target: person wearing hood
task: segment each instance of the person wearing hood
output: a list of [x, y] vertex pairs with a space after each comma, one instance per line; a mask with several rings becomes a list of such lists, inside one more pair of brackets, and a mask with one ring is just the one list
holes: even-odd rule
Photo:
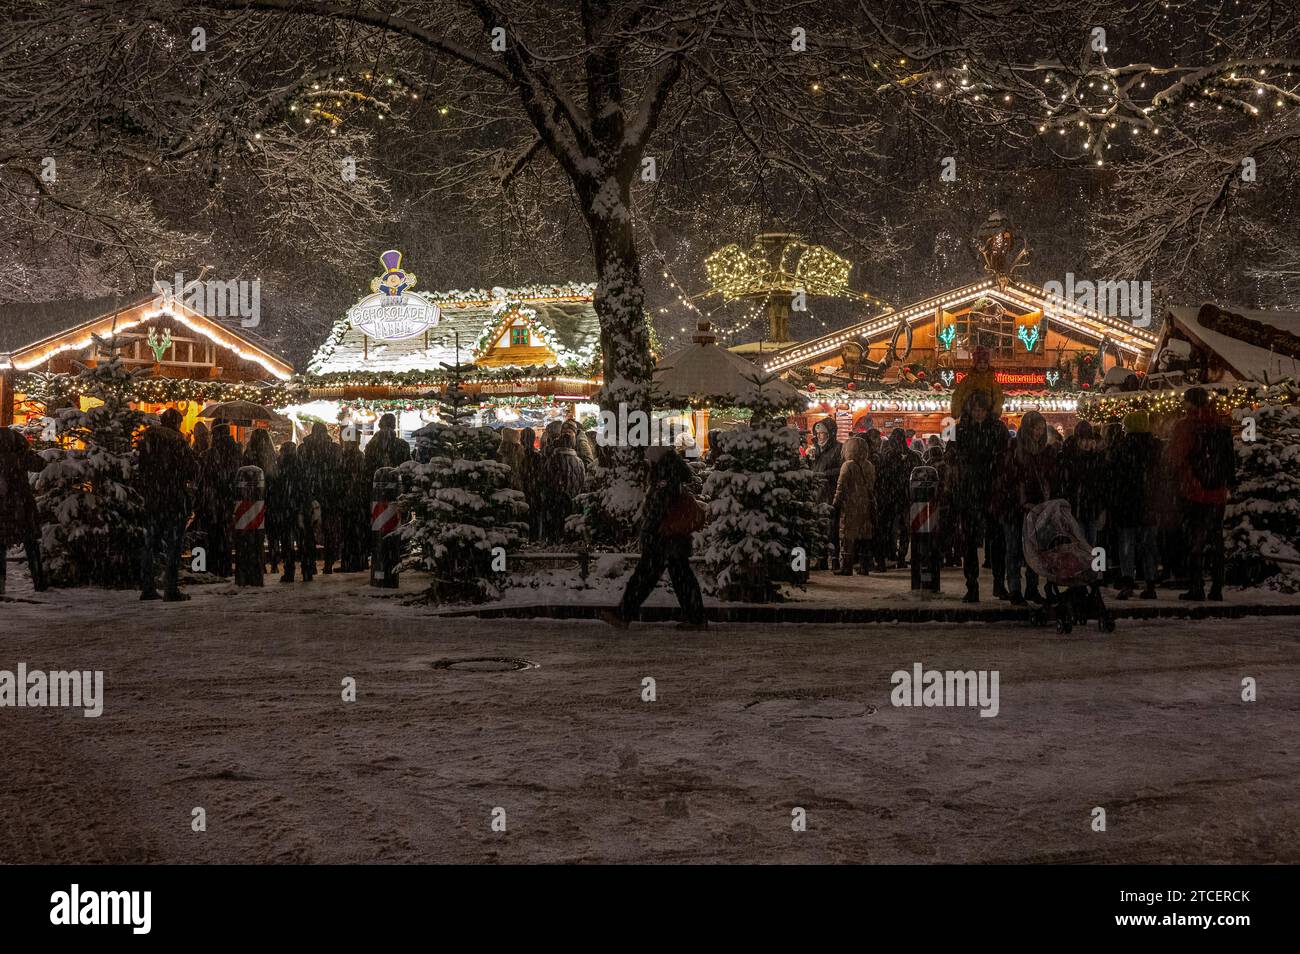
[[542, 463], [542, 457], [536, 447], [537, 437], [533, 428], [527, 427], [520, 430], [520, 442], [522, 451], [521, 466], [521, 476], [522, 488], [528, 507], [529, 540], [534, 543], [541, 537], [541, 518], [544, 505], [544, 487]]
[[555, 437], [544, 458], [544, 510], [542, 516], [542, 538], [550, 543], [563, 540], [565, 521], [574, 512], [576, 497], [584, 491], [587, 474], [586, 469], [575, 447], [575, 436], [570, 433], [560, 433]]
[[577, 453], [588, 473], [593, 472], [597, 466], [597, 460], [594, 445], [590, 444], [586, 433], [582, 430], [578, 421], [574, 419], [564, 421], [560, 433], [571, 436], [574, 449]]
[[816, 564], [817, 569], [826, 570], [829, 562], [832, 569], [838, 569], [839, 541], [838, 537], [839, 523], [838, 515], [834, 512], [833, 503], [842, 463], [842, 447], [838, 439], [836, 421], [828, 416], [816, 422], [813, 427], [814, 443], [812, 468], [821, 478], [818, 495], [818, 503], [827, 505], [831, 510], [826, 527], [827, 548]]
[[212, 446], [203, 457], [198, 476], [198, 501], [199, 521], [204, 531], [210, 572], [219, 577], [230, 577], [233, 566], [232, 556], [234, 508], [238, 495], [237, 476], [239, 468], [243, 465], [243, 452], [231, 433], [229, 425], [219, 424], [212, 429]]
[[[1022, 535], [1025, 515], [1035, 506], [1057, 496], [1058, 474], [1055, 448], [1047, 442], [1048, 425], [1040, 412], [1030, 411], [1024, 415], [1012, 451], [1007, 456], [1011, 505], [1003, 527], [1004, 531], [1007, 566], [1007, 585], [1012, 605], [1022, 606], [1029, 602], [1041, 603], [1043, 599], [1038, 587], [1038, 576], [1024, 562]], [[1022, 596], [1020, 573], [1024, 567], [1026, 587]]]
[[908, 446], [905, 431], [895, 427], [890, 433], [881, 451], [876, 477], [876, 496], [879, 518], [875, 531], [879, 543], [876, 547], [877, 569], [883, 571], [891, 561], [899, 568], [906, 568], [905, 557], [910, 543], [907, 524], [908, 484], [912, 470], [921, 462]]
[[43, 471], [46, 461], [31, 448], [26, 436], [20, 431], [0, 425], [0, 598], [4, 595], [7, 570], [6, 552], [9, 546], [22, 543], [24, 548], [34, 589], [39, 592], [48, 588], [43, 570], [39, 540], [39, 521], [37, 505], [28, 474]]
[[[955, 466], [953, 508], [961, 527], [962, 559], [966, 590], [963, 602], [974, 603], [979, 601], [979, 580], [980, 564], [978, 548], [990, 536], [987, 531], [998, 473], [1004, 461], [1008, 441], [1005, 425], [991, 414], [988, 395], [978, 390], [966, 401], [964, 413], [957, 425], [955, 441], [947, 457]], [[993, 594], [995, 598], [1007, 598], [1004, 583], [1004, 547], [987, 547], [987, 555], [993, 576]], [[1000, 526], [997, 541], [1002, 542]]]
[[1189, 588], [1179, 599], [1200, 601], [1207, 598], [1204, 588], [1205, 554], [1209, 550], [1211, 586], [1208, 599], [1221, 602], [1224, 579], [1224, 512], [1230, 488], [1236, 485], [1236, 456], [1229, 421], [1213, 409], [1207, 390], [1195, 386], [1184, 393], [1185, 414], [1174, 427], [1167, 456], [1173, 470], [1184, 539], [1187, 549]]
[[204, 422], [199, 421], [195, 423], [192, 432], [192, 449], [197, 456], [202, 457], [210, 448], [212, 443], [210, 430]]
[[868, 444], [862, 437], [853, 436], [844, 442], [842, 450], [842, 462], [832, 505], [839, 518], [839, 566], [835, 573], [844, 576], [852, 575], [857, 562], [859, 575], [869, 575], [875, 515], [875, 468], [871, 462]]
[[1157, 510], [1154, 499], [1156, 491], [1161, 450], [1160, 443], [1152, 432], [1148, 413], [1135, 410], [1124, 417], [1122, 433], [1110, 449], [1106, 479], [1111, 489], [1109, 516], [1115, 532], [1120, 567], [1119, 600], [1130, 599], [1136, 587], [1136, 571], [1139, 563], [1145, 586], [1140, 598], [1154, 600], [1157, 565]]
[[140, 570], [141, 600], [159, 600], [154, 577], [154, 555], [163, 550], [165, 573], [163, 599], [174, 602], [190, 599], [179, 589], [179, 571], [185, 531], [191, 512], [191, 485], [198, 475], [198, 460], [180, 429], [184, 418], [178, 410], [169, 408], [162, 413], [159, 423], [146, 429], [137, 443], [137, 488], [148, 505], [144, 541], [141, 549]]
[[1106, 473], [1107, 463], [1102, 440], [1088, 421], [1080, 421], [1076, 426], [1073, 435], [1064, 441], [1059, 454], [1059, 495], [1069, 502], [1073, 514], [1083, 529], [1090, 546], [1096, 546], [1105, 518], [1108, 489], [1112, 484]]
[[645, 455], [650, 465], [639, 536], [640, 556], [616, 610], [601, 612], [602, 621], [625, 630], [654, 589], [666, 568], [683, 616], [677, 628], [699, 630], [708, 628], [700, 586], [690, 563], [693, 533], [704, 525], [704, 510], [689, 490], [692, 474], [689, 467], [679, 454], [667, 447], [650, 447]]
[[996, 379], [996, 374], [991, 367], [989, 350], [979, 345], [972, 353], [972, 367], [957, 384], [953, 391], [951, 405], [951, 416], [959, 420], [964, 412], [965, 405], [970, 396], [977, 391], [983, 391], [987, 396], [991, 415], [996, 418], [1002, 415], [1004, 398], [1002, 388]]

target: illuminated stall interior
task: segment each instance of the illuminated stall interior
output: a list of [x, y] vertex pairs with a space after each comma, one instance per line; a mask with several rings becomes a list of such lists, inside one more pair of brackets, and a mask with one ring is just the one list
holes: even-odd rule
[[285, 402], [294, 369], [247, 328], [203, 315], [179, 299], [164, 300], [151, 293], [131, 298], [7, 305], [0, 308], [0, 352], [10, 390], [1, 405], [12, 404], [8, 423], [23, 424], [44, 414], [51, 395], [76, 399], [67, 389], [78, 366], [92, 366], [108, 358], [94, 339], [116, 339], [117, 353], [127, 368], [141, 372], [135, 386], [137, 408], [153, 413], [172, 406], [183, 413], [185, 432], [191, 431], [205, 406], [237, 400], [270, 406]]

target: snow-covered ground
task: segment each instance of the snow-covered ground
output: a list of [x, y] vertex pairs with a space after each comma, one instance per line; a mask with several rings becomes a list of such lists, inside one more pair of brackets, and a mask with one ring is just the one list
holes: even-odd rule
[[[56, 591], [35, 596], [20, 578], [13, 594], [45, 602], [0, 604], [0, 669], [103, 669], [106, 699], [100, 719], [57, 709], [0, 708], [6, 784], [0, 787], [0, 862], [483, 861], [1300, 862], [1300, 652], [1293, 618], [1124, 622], [1111, 637], [1080, 629], [1071, 637], [1016, 625], [715, 626], [705, 634], [646, 624], [621, 633], [594, 622], [449, 619], [364, 585], [364, 576], [336, 576], [257, 592], [220, 584], [191, 587], [192, 603], [140, 605], [132, 592]], [[894, 708], [890, 674], [919, 662], [926, 668], [999, 671], [999, 715], [982, 719], [975, 708]], [[539, 665], [522, 671], [435, 669], [439, 659], [513, 656]], [[1244, 677], [1258, 680], [1258, 702], [1240, 700]], [[356, 678], [357, 702], [340, 699], [343, 678]], [[791, 831], [793, 808], [807, 809], [807, 831]], [[191, 831], [193, 808], [205, 808], [207, 832]], [[1095, 807], [1106, 808], [1107, 831], [1090, 828]], [[655, 679], [657, 701], [641, 701], [645, 677]], [[496, 807], [505, 809], [506, 832], [491, 830]]]

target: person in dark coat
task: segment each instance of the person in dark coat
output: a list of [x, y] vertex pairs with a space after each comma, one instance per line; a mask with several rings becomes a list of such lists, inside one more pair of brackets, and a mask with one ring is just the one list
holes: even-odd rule
[[1056, 445], [1049, 444], [1047, 424], [1040, 412], [1030, 410], [1023, 417], [1013, 450], [1006, 456], [1011, 503], [1004, 529], [1007, 559], [1007, 584], [1012, 605], [1022, 606], [1029, 602], [1043, 602], [1036, 573], [1024, 565], [1026, 588], [1022, 596], [1020, 572], [1024, 562], [1022, 536], [1025, 515], [1035, 506], [1057, 496], [1059, 485]]
[[362, 572], [367, 567], [370, 548], [370, 529], [371, 489], [365, 462], [359, 443], [345, 440], [340, 457], [340, 474], [342, 506], [341, 519], [341, 573]]
[[0, 596], [4, 596], [7, 570], [6, 550], [12, 545], [23, 544], [34, 589], [40, 592], [48, 588], [43, 570], [39, 540], [39, 522], [36, 502], [28, 474], [42, 471], [46, 465], [44, 459], [32, 449], [25, 435], [18, 431], [7, 427], [0, 427]]
[[851, 436], [843, 444], [841, 469], [832, 506], [839, 515], [839, 567], [833, 572], [845, 576], [852, 575], [856, 563], [860, 575], [869, 575], [876, 509], [875, 498], [875, 472], [867, 442], [859, 436]]
[[1162, 453], [1159, 441], [1151, 431], [1149, 415], [1141, 410], [1125, 415], [1123, 423], [1124, 430], [1109, 451], [1107, 479], [1112, 491], [1109, 506], [1109, 518], [1114, 529], [1119, 558], [1120, 574], [1118, 599], [1124, 600], [1131, 597], [1136, 587], [1136, 571], [1140, 565], [1145, 587], [1141, 595], [1143, 599], [1156, 599], [1157, 550], [1156, 545], [1158, 514], [1154, 502]]
[[325, 424], [317, 421], [302, 443], [299, 454], [313, 497], [320, 509], [320, 527], [322, 548], [323, 574], [331, 574], [339, 554], [342, 532], [344, 494], [341, 471], [341, 448], [331, 437]]
[[1096, 546], [1105, 516], [1106, 503], [1112, 483], [1106, 475], [1106, 457], [1102, 442], [1088, 421], [1079, 421], [1072, 436], [1064, 441], [1058, 457], [1059, 477], [1059, 495], [1069, 502], [1074, 516], [1081, 526], [1090, 545]]
[[[995, 483], [1006, 452], [1007, 432], [1002, 423], [991, 415], [990, 399], [985, 391], [976, 390], [966, 399], [964, 412], [957, 426], [953, 450], [949, 457], [956, 469], [953, 479], [953, 510], [961, 526], [962, 562], [966, 585], [963, 602], [979, 602], [979, 580], [980, 562], [977, 548], [985, 541]], [[1005, 598], [1004, 575], [1004, 554], [1000, 552], [989, 554], [994, 581], [993, 592], [995, 598]]]
[[211, 433], [207, 425], [201, 421], [195, 423], [191, 436], [192, 440], [192, 449], [200, 459], [211, 447], [212, 442]]
[[693, 474], [683, 459], [672, 448], [652, 447], [646, 454], [651, 463], [640, 531], [640, 558], [628, 582], [617, 610], [603, 612], [600, 617], [610, 625], [626, 629], [666, 569], [684, 617], [677, 628], [706, 629], [707, 625], [699, 583], [690, 565], [693, 531], [676, 522], [679, 508], [689, 509], [694, 499], [687, 489]]
[[829, 566], [832, 570], [839, 569], [839, 517], [834, 508], [833, 503], [842, 464], [842, 447], [838, 439], [836, 421], [829, 417], [816, 422], [813, 427], [814, 442], [812, 468], [822, 479], [818, 496], [818, 503], [827, 505], [830, 510], [825, 530], [828, 542], [826, 553], [819, 558], [815, 568], [825, 570]]
[[159, 600], [154, 577], [154, 556], [161, 548], [164, 558], [164, 591], [161, 598], [170, 601], [182, 601], [190, 598], [179, 589], [179, 570], [186, 526], [191, 512], [191, 486], [198, 476], [199, 461], [180, 429], [183, 419], [179, 411], [169, 408], [162, 413], [159, 424], [149, 427], [139, 439], [137, 446], [138, 462], [136, 481], [138, 491], [147, 504], [145, 533], [140, 560], [140, 600]]
[[315, 538], [312, 514], [313, 491], [310, 477], [295, 444], [289, 440], [281, 445], [276, 480], [267, 506], [274, 506], [282, 514], [281, 543], [285, 569], [280, 582], [293, 583], [295, 578], [295, 563], [300, 564], [303, 582], [310, 582], [315, 574]]
[[[264, 482], [263, 487], [264, 492], [269, 494], [278, 466], [278, 456], [269, 432], [262, 428], [258, 428], [253, 433], [244, 454], [244, 466], [256, 466], [262, 470]], [[270, 567], [272, 572], [278, 572], [280, 531], [279, 524], [279, 516], [268, 507], [264, 518], [265, 534]]]
[[1199, 601], [1208, 598], [1204, 589], [1205, 554], [1209, 551], [1210, 601], [1221, 601], [1225, 569], [1223, 520], [1230, 488], [1236, 485], [1236, 461], [1230, 422], [1212, 407], [1207, 390], [1195, 386], [1184, 393], [1185, 416], [1176, 423], [1170, 440], [1168, 458], [1174, 474], [1183, 535], [1187, 550], [1189, 589], [1179, 599]]
[[368, 472], [372, 481], [375, 472], [382, 467], [396, 467], [411, 459], [411, 451], [409, 443], [398, 436], [396, 432], [396, 419], [393, 414], [387, 413], [381, 416], [379, 429], [365, 448], [365, 460]]
[[921, 461], [909, 448], [904, 430], [894, 427], [882, 449], [880, 466], [877, 472], [877, 498], [880, 516], [877, 534], [882, 542], [877, 551], [877, 569], [883, 571], [889, 562], [895, 562], [898, 568], [906, 568], [905, 558], [910, 541], [907, 532], [908, 482], [912, 471]]
[[543, 504], [543, 481], [542, 458], [537, 448], [536, 432], [533, 428], [527, 427], [520, 430], [520, 441], [523, 451], [521, 466], [521, 483], [528, 507], [529, 540], [535, 542], [540, 539]]
[[563, 539], [565, 521], [574, 512], [576, 497], [583, 492], [586, 481], [586, 468], [575, 447], [575, 436], [570, 433], [562, 433], [553, 439], [544, 458], [543, 482], [545, 487], [542, 520], [542, 538], [549, 542], [557, 542]]
[[238, 496], [237, 473], [243, 462], [243, 455], [240, 447], [231, 434], [228, 425], [218, 424], [212, 430], [212, 447], [203, 455], [199, 471], [198, 510], [207, 545], [209, 570], [218, 577], [229, 577], [232, 572], [232, 556], [234, 508]]

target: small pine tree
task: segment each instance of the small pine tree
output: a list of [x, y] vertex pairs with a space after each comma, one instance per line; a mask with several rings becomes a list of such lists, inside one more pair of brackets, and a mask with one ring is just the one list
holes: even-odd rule
[[1300, 407], [1290, 405], [1238, 410], [1233, 417], [1254, 419], [1256, 441], [1235, 440], [1239, 482], [1231, 494], [1225, 513], [1226, 574], [1229, 582], [1240, 585], [1261, 586], [1290, 593], [1300, 591]]
[[430, 426], [421, 434], [421, 456], [427, 463], [409, 462], [402, 466], [411, 488], [401, 499], [402, 508], [414, 518], [399, 531], [410, 546], [406, 566], [426, 570], [432, 577], [427, 596], [435, 603], [460, 602], [480, 603], [501, 594], [506, 573], [494, 568], [494, 550], [499, 547], [508, 553], [527, 539], [527, 525], [519, 519], [528, 512], [523, 494], [510, 487], [511, 469], [495, 458], [500, 439], [489, 429], [468, 425], [468, 400], [461, 383], [467, 368], [458, 361], [447, 366], [451, 379], [436, 403], [442, 422]]
[[52, 413], [60, 445], [42, 452], [48, 463], [36, 480], [37, 505], [43, 525], [41, 543], [44, 564], [52, 582], [65, 585], [121, 586], [136, 580], [146, 505], [133, 485], [136, 467], [133, 439], [148, 422], [147, 416], [131, 407], [134, 376], [122, 365], [115, 342], [96, 339], [96, 345], [108, 358], [78, 372], [70, 392], [92, 400], [95, 405], [83, 411], [78, 404]]
[[750, 424], [716, 434], [712, 453], [716, 464], [704, 483], [710, 520], [701, 532], [702, 556], [715, 575], [721, 599], [768, 601], [780, 598], [778, 582], [801, 582], [803, 574], [795, 568], [795, 548], [802, 548], [805, 560], [824, 546], [826, 507], [818, 502], [819, 477], [801, 460], [799, 435], [766, 399], [759, 388]]

